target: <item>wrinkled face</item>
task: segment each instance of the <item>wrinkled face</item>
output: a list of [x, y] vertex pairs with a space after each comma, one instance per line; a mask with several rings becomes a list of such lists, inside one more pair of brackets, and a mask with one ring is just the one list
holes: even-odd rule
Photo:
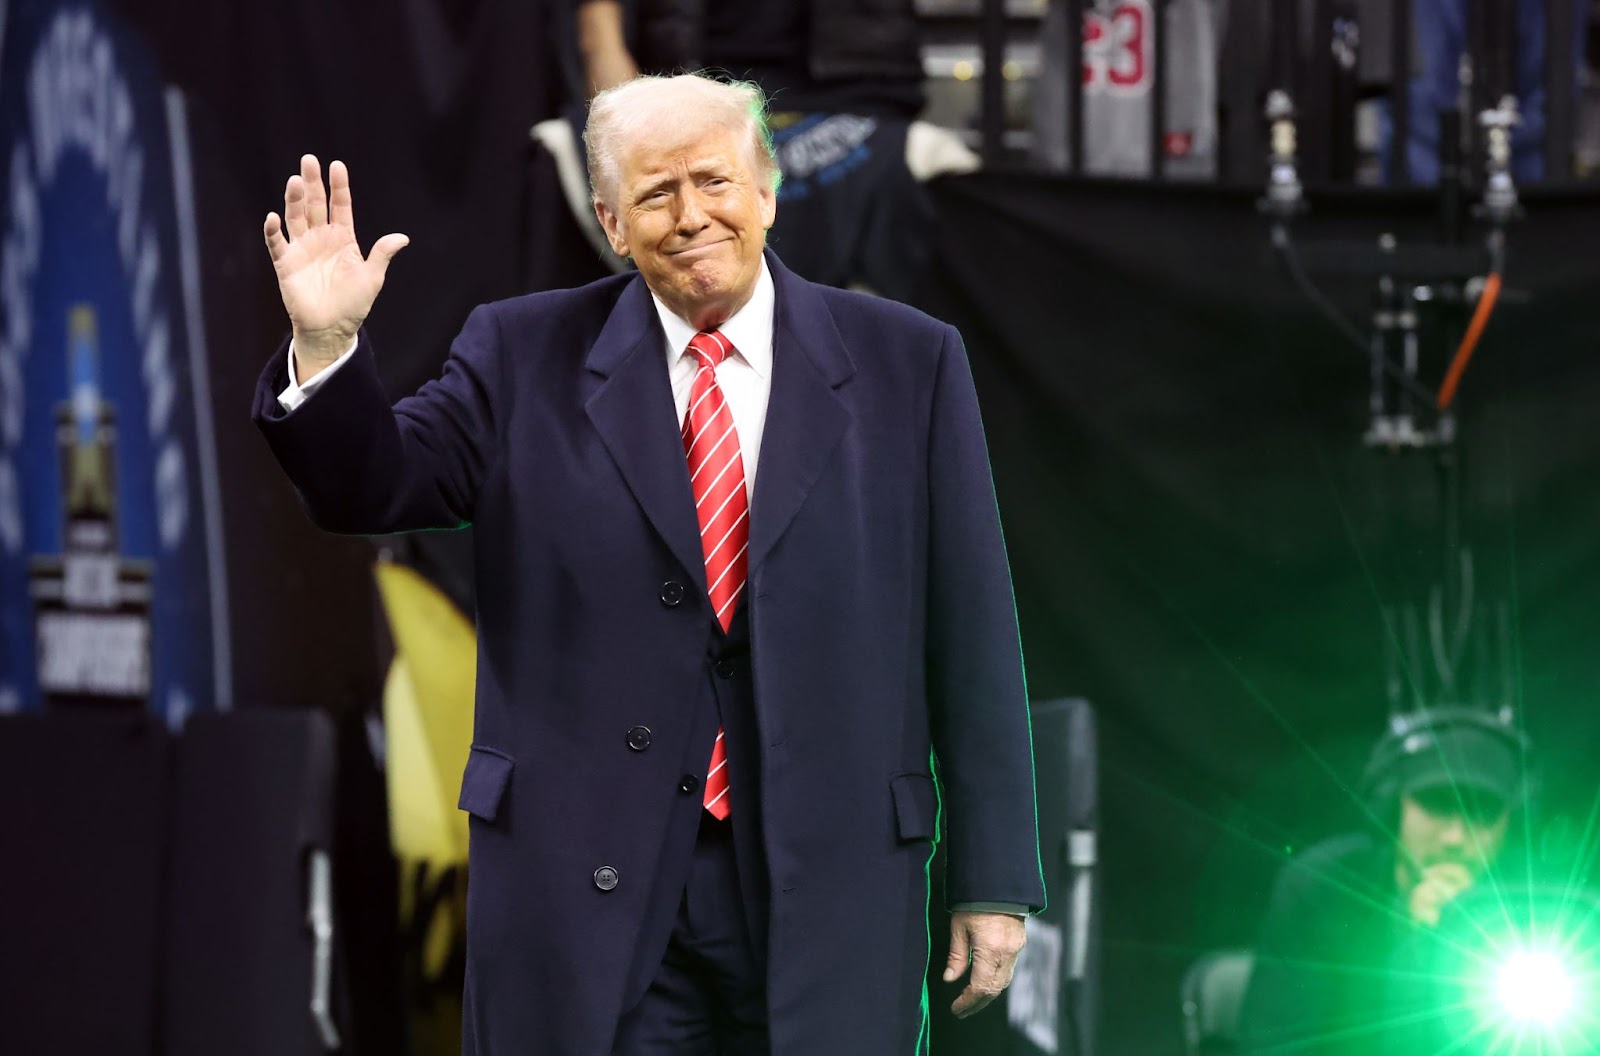
[[1402, 858], [1421, 870], [1439, 864], [1453, 863], [1463, 865], [1475, 877], [1480, 876], [1497, 858], [1504, 843], [1510, 815], [1504, 802], [1492, 795], [1474, 790], [1445, 787], [1425, 790], [1402, 797], [1399, 839]]
[[703, 331], [720, 325], [749, 299], [759, 275], [766, 231], [775, 219], [776, 195], [752, 165], [750, 144], [743, 132], [714, 126], [687, 137], [653, 141], [644, 135], [624, 149], [611, 203], [596, 203], [596, 211], [615, 253], [631, 257], [653, 292], [673, 311]]

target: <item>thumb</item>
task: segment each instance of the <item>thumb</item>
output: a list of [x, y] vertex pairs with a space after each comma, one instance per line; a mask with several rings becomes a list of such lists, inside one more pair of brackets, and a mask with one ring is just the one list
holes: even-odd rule
[[384, 276], [394, 256], [409, 245], [409, 237], [403, 234], [391, 233], [380, 238], [373, 246], [368, 259], [369, 266], [376, 266], [379, 279]]
[[950, 949], [943, 977], [944, 982], [953, 982], [965, 972], [969, 964], [970, 952], [970, 944], [968, 930], [961, 921], [952, 921]]

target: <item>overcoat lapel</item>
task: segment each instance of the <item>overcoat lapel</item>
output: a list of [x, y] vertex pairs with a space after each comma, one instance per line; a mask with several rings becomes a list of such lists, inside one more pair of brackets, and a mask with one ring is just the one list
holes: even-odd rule
[[637, 278], [624, 289], [586, 359], [587, 369], [604, 379], [584, 408], [644, 513], [698, 588], [704, 592], [704, 562], [695, 507], [663, 349], [663, 339], [653, 301], [642, 278]]
[[[803, 505], [850, 422], [850, 415], [836, 392], [856, 371], [826, 304], [813, 286], [786, 269], [769, 250], [766, 259], [773, 276], [776, 296], [772, 383], [752, 505], [749, 568], [754, 573]], [[674, 405], [654, 303], [641, 277], [626, 287], [587, 357], [586, 367], [603, 381], [586, 403], [587, 413], [649, 521], [702, 591], [703, 562], [697, 518]]]
[[814, 286], [791, 273], [769, 249], [766, 260], [774, 279], [776, 296], [772, 385], [752, 504], [749, 566], [752, 576], [800, 510], [849, 424], [850, 414], [836, 392], [856, 370], [826, 304]]

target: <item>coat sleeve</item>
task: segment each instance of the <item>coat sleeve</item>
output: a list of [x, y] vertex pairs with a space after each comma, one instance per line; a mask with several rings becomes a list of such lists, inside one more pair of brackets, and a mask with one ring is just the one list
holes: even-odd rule
[[291, 413], [281, 410], [276, 395], [287, 382], [287, 346], [280, 349], [258, 382], [252, 415], [315, 523], [328, 531], [356, 534], [384, 534], [423, 529], [454, 528], [471, 523], [477, 493], [498, 449], [507, 396], [503, 378], [500, 334], [492, 306], [475, 309], [454, 342], [441, 376], [391, 407], [379, 379], [372, 347], [364, 331], [354, 357]]
[[949, 903], [1004, 902], [1040, 909], [1046, 904], [1039, 849], [1030, 722], [1014, 599], [983, 429], [968, 360], [959, 335], [950, 327], [945, 334], [932, 394], [929, 451], [929, 602], [926, 665], [935, 750], [948, 818], [947, 895]]
[[1332, 1056], [1339, 1051], [1334, 1043], [1338, 1035], [1329, 1031], [1332, 1014], [1331, 997], [1341, 978], [1334, 965], [1338, 951], [1329, 947], [1322, 934], [1323, 910], [1313, 896], [1314, 879], [1299, 862], [1290, 862], [1275, 883], [1255, 951], [1255, 960], [1238, 1020], [1239, 1053], [1270, 1053], [1287, 1048], [1313, 1056]]

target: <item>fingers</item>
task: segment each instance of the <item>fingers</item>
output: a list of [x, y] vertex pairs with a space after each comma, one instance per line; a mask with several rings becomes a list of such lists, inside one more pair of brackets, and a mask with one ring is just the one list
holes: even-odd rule
[[380, 238], [373, 246], [367, 262], [369, 269], [375, 269], [377, 279], [381, 283], [395, 255], [409, 244], [408, 236], [398, 233], [391, 233]]
[[943, 981], [947, 983], [954, 982], [967, 970], [970, 952], [968, 932], [964, 922], [959, 918], [952, 918], [950, 949], [945, 970], [943, 974]]
[[1005, 990], [1010, 983], [1015, 964], [1016, 954], [1005, 955], [999, 950], [978, 948], [973, 951], [971, 977], [968, 985], [952, 1005], [952, 1011], [959, 1018], [970, 1016], [988, 1005]]
[[297, 239], [303, 235], [307, 229], [306, 206], [306, 189], [302, 179], [298, 174], [289, 178], [286, 184], [284, 200], [284, 224], [290, 239]]
[[1413, 889], [1409, 901], [1412, 918], [1415, 922], [1430, 927], [1437, 927], [1441, 918], [1443, 908], [1452, 902], [1471, 886], [1471, 877], [1463, 869], [1460, 873], [1443, 871], [1430, 873]]
[[342, 161], [335, 160], [329, 166], [329, 185], [330, 219], [333, 224], [347, 226], [354, 232], [353, 208], [348, 169]]
[[327, 190], [322, 180], [321, 167], [317, 158], [311, 154], [304, 154], [301, 159], [300, 175], [306, 187], [306, 213], [308, 226], [317, 227], [327, 222]]
[[1428, 927], [1436, 927], [1440, 918], [1440, 905], [1438, 901], [1429, 897], [1426, 892], [1419, 891], [1414, 893], [1410, 901], [1411, 918], [1415, 923]]
[[401, 250], [409, 246], [409, 237], [401, 233], [391, 233], [382, 237], [373, 245], [371, 255], [375, 258], [382, 258], [385, 265]]
[[288, 251], [288, 242], [284, 234], [281, 221], [277, 213], [269, 213], [265, 220], [263, 228], [264, 239], [271, 259], [276, 263]]
[[[984, 914], [974, 925], [963, 929], [971, 941], [971, 972], [968, 985], [951, 1006], [954, 1014], [962, 1018], [972, 1015], [989, 1004], [1010, 985], [1018, 956], [1025, 942], [1025, 928], [1021, 920], [1004, 916]], [[945, 978], [949, 982], [954, 978], [947, 967]]]

